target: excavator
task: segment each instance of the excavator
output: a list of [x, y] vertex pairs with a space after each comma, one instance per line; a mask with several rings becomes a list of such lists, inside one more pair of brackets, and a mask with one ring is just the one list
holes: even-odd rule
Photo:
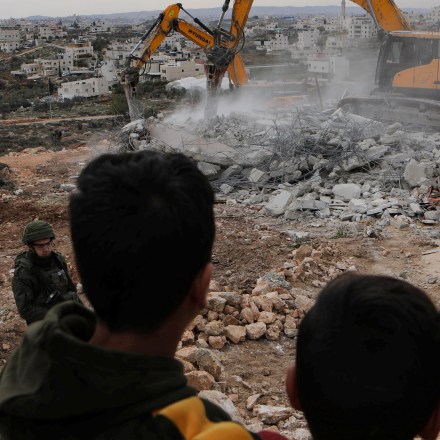
[[411, 30], [410, 26], [402, 13], [393, 0], [351, 0], [371, 15], [379, 31], [379, 36], [382, 40], [376, 70], [375, 80], [377, 87], [369, 97], [347, 97], [340, 100], [339, 107], [354, 113], [373, 118], [427, 126], [440, 126], [440, 32], [428, 32]]
[[[147, 67], [150, 58], [166, 37], [174, 31], [179, 33], [203, 49], [206, 55], [206, 61], [204, 67], [207, 80], [207, 92], [205, 112], [205, 116], [209, 118], [215, 116], [217, 108], [217, 94], [224, 76], [227, 71], [232, 88], [248, 84], [248, 78], [243, 61], [239, 53], [244, 44], [244, 27], [254, 0], [235, 0], [232, 11], [231, 25], [229, 30], [222, 28], [222, 23], [229, 8], [230, 0], [225, 0], [220, 18], [216, 27], [212, 29], [207, 26], [197, 18], [193, 17], [180, 3], [170, 5], [162, 12], [150, 28], [136, 45], [127, 59], [126, 66], [120, 74], [120, 80], [126, 94], [131, 120], [136, 118], [133, 100], [136, 95], [136, 89], [140, 76]], [[179, 17], [181, 11], [185, 13], [192, 19], [193, 24]]]

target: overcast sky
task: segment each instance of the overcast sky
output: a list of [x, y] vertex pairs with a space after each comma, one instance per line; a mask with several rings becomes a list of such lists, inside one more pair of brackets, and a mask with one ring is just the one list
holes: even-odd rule
[[[0, 18], [21, 17], [36, 15], [58, 16], [99, 14], [123, 12], [129, 12], [164, 9], [167, 6], [178, 1], [160, 0], [72, 0], [68, 1], [60, 0], [0, 0]], [[302, 6], [333, 5], [341, 3], [337, 0], [254, 0], [254, 6]], [[440, 0], [395, 0], [399, 7], [403, 8], [408, 7], [429, 8], [435, 6], [440, 5]], [[194, 8], [221, 7], [223, 0], [181, 0], [185, 8]], [[347, 6], [352, 2], [346, 0]]]

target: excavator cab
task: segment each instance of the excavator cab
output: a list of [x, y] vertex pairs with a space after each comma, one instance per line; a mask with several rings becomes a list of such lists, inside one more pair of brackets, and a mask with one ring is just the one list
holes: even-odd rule
[[384, 38], [380, 52], [376, 73], [376, 82], [381, 90], [388, 91], [392, 90], [403, 92], [410, 94], [415, 93], [419, 95], [424, 93], [428, 96], [439, 90], [439, 81], [440, 77], [439, 64], [439, 39], [431, 37], [429, 33], [424, 34], [414, 32], [403, 31], [399, 32], [391, 32]]

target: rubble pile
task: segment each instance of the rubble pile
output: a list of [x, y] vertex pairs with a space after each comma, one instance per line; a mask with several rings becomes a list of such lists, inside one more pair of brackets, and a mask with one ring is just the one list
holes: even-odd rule
[[[299, 220], [309, 216], [324, 218], [331, 217], [346, 221], [358, 221], [369, 218], [381, 218], [384, 224], [389, 224], [393, 219], [403, 227], [413, 222], [417, 218], [427, 224], [439, 222], [440, 212], [428, 198], [432, 188], [433, 179], [440, 175], [440, 133], [407, 132], [399, 122], [385, 127], [382, 123], [337, 110], [336, 112], [302, 112], [286, 114], [272, 120], [241, 114], [233, 114], [194, 124], [194, 131], [205, 139], [207, 145], [216, 142], [222, 142], [226, 148], [222, 151], [210, 152], [189, 145], [183, 150], [198, 161], [199, 168], [211, 181], [221, 200], [232, 199], [240, 203], [259, 206], [266, 215], [294, 220]], [[158, 148], [156, 143], [144, 144], [144, 148]], [[160, 143], [160, 149], [167, 149]]]
[[[236, 410], [231, 399], [219, 392], [225, 382], [225, 374], [222, 364], [221, 349], [227, 344], [239, 344], [247, 340], [258, 340], [263, 338], [274, 343], [283, 337], [294, 338], [297, 334], [297, 328], [300, 320], [313, 304], [318, 290], [304, 290], [293, 286], [295, 281], [310, 282], [315, 287], [322, 287], [326, 281], [345, 271], [357, 269], [348, 261], [337, 261], [336, 247], [328, 242], [311, 243], [301, 232], [287, 231], [288, 236], [307, 241], [291, 252], [283, 266], [259, 278], [251, 294], [245, 294], [235, 291], [222, 291], [218, 281], [212, 281], [208, 295], [206, 308], [193, 321], [184, 333], [180, 343], [181, 347], [176, 354], [183, 364], [188, 383], [202, 393], [209, 393], [205, 397], [212, 400], [210, 393], [214, 391], [214, 401], [220, 404], [234, 417]], [[245, 422], [257, 431], [268, 425], [280, 430], [290, 431], [289, 437], [296, 428], [304, 430], [305, 424], [302, 416], [289, 407], [276, 405], [258, 404], [258, 400], [263, 394], [254, 392], [247, 398], [246, 408], [253, 415], [241, 414], [246, 418]], [[251, 388], [239, 377], [232, 378], [251, 392]]]

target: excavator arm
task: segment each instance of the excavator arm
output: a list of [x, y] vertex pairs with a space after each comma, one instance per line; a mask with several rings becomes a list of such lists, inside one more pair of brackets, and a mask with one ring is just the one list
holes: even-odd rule
[[377, 26], [386, 32], [389, 32], [399, 30], [411, 30], [410, 26], [402, 13], [394, 2], [393, 0], [351, 0], [355, 3], [363, 8], [368, 13], [372, 16]]
[[[186, 38], [205, 50], [208, 57], [208, 62], [205, 70], [207, 77], [208, 100], [207, 107], [214, 108], [212, 104], [226, 69], [230, 79], [235, 86], [247, 84], [248, 80], [243, 61], [238, 52], [242, 48], [238, 46], [243, 40], [244, 33], [243, 28], [245, 24], [252, 4], [251, 0], [236, 0], [232, 14], [231, 29], [229, 33], [220, 28], [221, 21], [228, 8], [230, 0], [226, 0], [223, 6], [223, 16], [215, 30], [211, 30], [198, 19], [193, 17], [184, 9], [180, 3], [170, 5], [164, 10], [134, 48], [128, 60], [125, 68], [119, 75], [127, 98], [131, 119], [135, 117], [135, 109], [131, 106], [139, 79], [140, 70], [147, 64], [152, 55], [168, 35], [173, 31], [179, 32]], [[180, 18], [179, 14], [181, 10], [187, 13], [198, 26], [195, 26]]]

